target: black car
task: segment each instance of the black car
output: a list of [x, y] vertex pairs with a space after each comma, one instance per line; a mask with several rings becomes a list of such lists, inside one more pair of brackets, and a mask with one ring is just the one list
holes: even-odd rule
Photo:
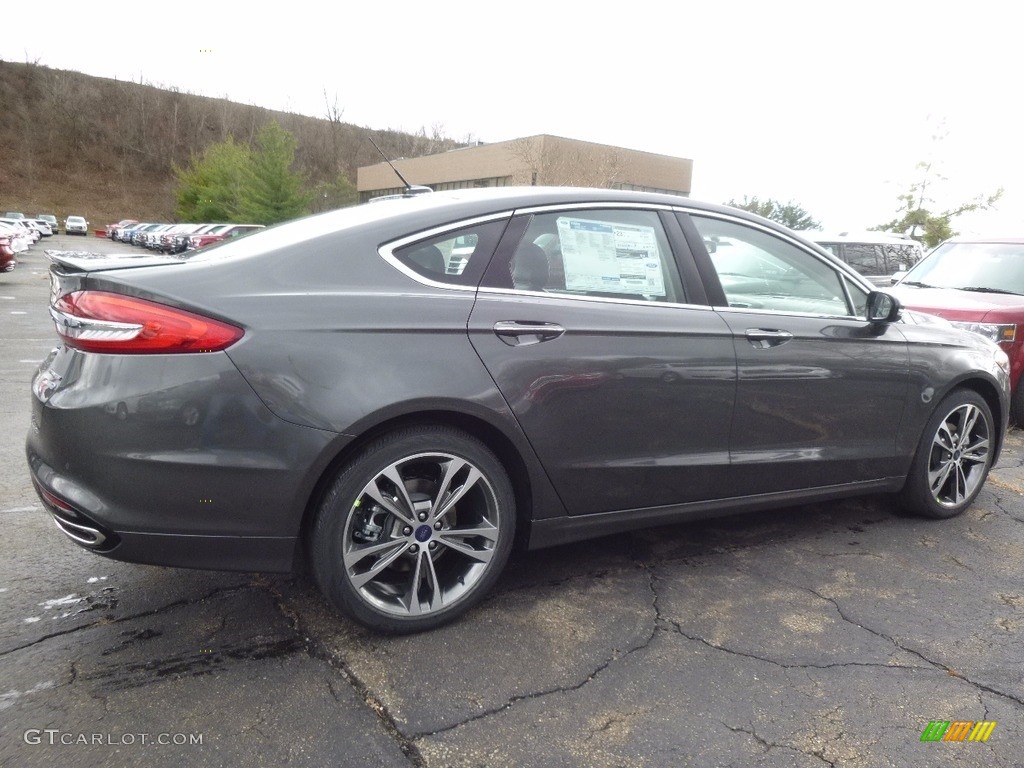
[[[847, 266], [777, 225], [745, 212], [666, 195], [590, 189], [505, 188], [421, 195], [328, 212], [181, 256], [127, 258], [52, 253], [52, 313], [62, 343], [37, 372], [27, 454], [36, 489], [60, 528], [81, 546], [121, 560], [196, 568], [286, 570], [307, 559], [324, 594], [345, 614], [380, 631], [415, 631], [449, 621], [480, 600], [498, 577], [513, 546], [542, 547], [669, 522], [876, 492], [899, 493], [907, 509], [929, 517], [953, 517], [972, 504], [1003, 444], [1008, 412], [1007, 358], [992, 342], [935, 318], [909, 313]], [[456, 246], [461, 268], [450, 269]]]

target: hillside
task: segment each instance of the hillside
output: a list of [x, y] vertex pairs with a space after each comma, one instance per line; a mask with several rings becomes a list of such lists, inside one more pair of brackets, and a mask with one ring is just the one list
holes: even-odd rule
[[296, 167], [312, 191], [344, 174], [354, 185], [357, 167], [381, 160], [365, 136], [371, 135], [389, 157], [414, 157], [458, 147], [456, 141], [422, 131], [416, 135], [390, 130], [373, 130], [347, 123], [330, 114], [321, 119], [125, 81], [102, 78], [31, 64], [0, 61], [0, 211], [19, 210], [29, 214], [51, 212], [62, 218], [70, 214], [85, 215], [95, 227], [123, 218], [172, 220], [174, 208], [174, 165], [183, 166], [210, 144], [232, 137], [249, 144], [262, 125], [273, 119], [297, 137]]

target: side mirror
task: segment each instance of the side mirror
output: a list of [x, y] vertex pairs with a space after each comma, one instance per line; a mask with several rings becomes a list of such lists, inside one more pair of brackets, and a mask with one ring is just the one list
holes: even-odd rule
[[866, 320], [873, 323], [887, 323], [894, 322], [898, 317], [901, 309], [901, 305], [896, 297], [882, 291], [873, 291], [868, 295], [867, 302]]

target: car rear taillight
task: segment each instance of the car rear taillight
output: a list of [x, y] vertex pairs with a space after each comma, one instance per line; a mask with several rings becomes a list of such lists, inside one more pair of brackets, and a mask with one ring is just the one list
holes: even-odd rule
[[57, 332], [68, 346], [90, 352], [113, 353], [188, 353], [215, 352], [225, 349], [240, 339], [245, 332], [238, 327], [194, 313], [147, 300], [109, 292], [85, 290], [63, 295], [54, 302], [51, 309]]

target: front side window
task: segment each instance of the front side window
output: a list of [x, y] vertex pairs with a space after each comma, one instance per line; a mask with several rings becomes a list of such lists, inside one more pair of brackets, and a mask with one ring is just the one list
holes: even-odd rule
[[867, 295], [862, 289], [844, 278], [831, 265], [775, 235], [753, 227], [720, 219], [691, 216], [692, 220], [704, 241], [730, 307], [792, 313], [837, 316], [862, 315]]
[[567, 295], [663, 302], [683, 302], [683, 293], [679, 275], [658, 212], [643, 210], [599, 209], [579, 210], [534, 214], [509, 264], [512, 287], [516, 289]]

